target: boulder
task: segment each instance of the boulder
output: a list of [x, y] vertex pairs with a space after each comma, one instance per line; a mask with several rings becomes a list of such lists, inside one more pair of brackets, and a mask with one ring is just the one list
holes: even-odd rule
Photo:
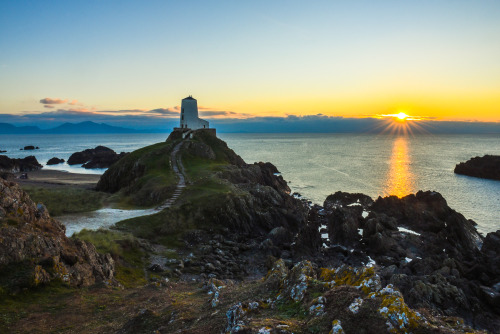
[[54, 165], [62, 163], [66, 162], [65, 161], [64, 159], [56, 158], [58, 157], [54, 157], [50, 159], [49, 159], [47, 163], [47, 165]]
[[337, 192], [328, 196], [325, 200], [323, 205], [326, 210], [330, 210], [336, 207], [342, 207], [347, 206], [358, 205], [365, 208], [369, 207], [373, 202], [372, 198], [366, 195], [359, 193], [349, 193], [338, 191]]
[[31, 145], [27, 146], [26, 146], [22, 149], [27, 150], [34, 150], [35, 148], [35, 146]]

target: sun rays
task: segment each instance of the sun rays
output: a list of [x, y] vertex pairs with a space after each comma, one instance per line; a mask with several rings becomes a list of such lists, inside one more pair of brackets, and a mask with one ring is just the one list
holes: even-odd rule
[[412, 135], [416, 133], [427, 133], [428, 131], [423, 128], [425, 117], [414, 116], [410, 115], [403, 111], [399, 111], [398, 113], [390, 114], [384, 114], [378, 115], [375, 117], [381, 119], [381, 124], [374, 130], [378, 130], [382, 133], [397, 135]]

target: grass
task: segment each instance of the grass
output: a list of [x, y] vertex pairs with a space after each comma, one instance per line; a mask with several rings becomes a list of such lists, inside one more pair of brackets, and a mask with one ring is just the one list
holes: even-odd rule
[[58, 282], [53, 282], [47, 285], [38, 287], [23, 291], [15, 295], [0, 295], [0, 333], [7, 333], [9, 332], [8, 328], [19, 320], [28, 316], [30, 312], [26, 310], [28, 304], [36, 307], [41, 312], [52, 314], [57, 314], [63, 305], [53, 305], [53, 301], [57, 299], [60, 300], [64, 299], [74, 294], [76, 290]]
[[111, 167], [103, 176], [98, 186], [102, 189], [115, 193], [109, 200], [123, 208], [140, 207], [149, 207], [160, 203], [170, 196], [173, 192], [177, 182], [177, 178], [170, 165], [170, 156], [173, 146], [176, 142], [169, 141], [148, 146], [132, 152], [123, 158], [116, 164]]
[[98, 252], [103, 254], [110, 253], [115, 260], [115, 270], [116, 268], [115, 278], [124, 286], [128, 288], [140, 286], [147, 283], [144, 272], [145, 260], [146, 254], [141, 248], [137, 240], [130, 234], [117, 231], [113, 231], [102, 229], [96, 231], [92, 231], [84, 229], [78, 233], [73, 235], [72, 238], [78, 239], [90, 242], [94, 244]]
[[125, 231], [130, 233], [137, 237], [146, 239], [163, 245], [169, 248], [177, 248], [183, 245], [180, 239], [183, 233], [194, 226], [187, 221], [187, 217], [178, 210], [173, 210], [165, 210], [153, 215], [137, 217], [125, 220], [117, 223], [116, 228], [120, 231]]
[[27, 192], [31, 198], [36, 203], [43, 203], [47, 208], [49, 212], [52, 216], [59, 216], [67, 214], [74, 213], [93, 211], [101, 208], [105, 200], [109, 195], [105, 193], [87, 189], [75, 187], [66, 187], [48, 188], [29, 186], [22, 186], [23, 190]]

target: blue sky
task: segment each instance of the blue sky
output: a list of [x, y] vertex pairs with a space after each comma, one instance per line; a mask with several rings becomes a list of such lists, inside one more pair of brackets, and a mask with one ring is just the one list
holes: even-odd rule
[[[52, 119], [55, 114], [79, 113], [90, 118], [105, 110], [124, 116], [143, 112], [148, 117], [173, 117], [172, 115], [152, 116], [146, 112], [159, 108], [174, 110], [184, 96], [193, 94], [205, 110], [232, 112], [223, 117], [280, 117], [322, 114], [330, 116], [365, 117], [402, 111], [429, 119], [500, 122], [500, 1], [459, 1], [250, 1], [2, 1], [0, 8], [0, 113], [15, 115], [49, 112]], [[44, 98], [67, 102], [55, 104], [40, 104]]]

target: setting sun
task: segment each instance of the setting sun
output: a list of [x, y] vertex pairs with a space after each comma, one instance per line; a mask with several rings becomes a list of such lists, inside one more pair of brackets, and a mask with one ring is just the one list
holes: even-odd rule
[[400, 120], [405, 120], [408, 116], [408, 115], [402, 112], [399, 113], [395, 116]]

